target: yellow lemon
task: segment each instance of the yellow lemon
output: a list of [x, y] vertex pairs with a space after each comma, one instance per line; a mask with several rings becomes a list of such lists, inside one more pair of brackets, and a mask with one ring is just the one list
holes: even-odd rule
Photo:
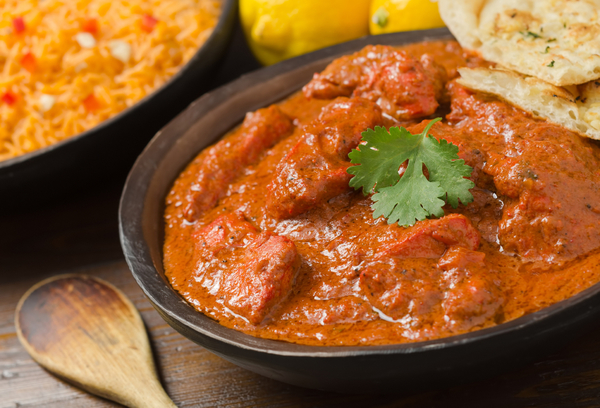
[[240, 18], [249, 46], [260, 62], [267, 65], [331, 45], [360, 37], [368, 34], [368, 14], [371, 0], [240, 0]]
[[370, 34], [379, 34], [402, 31], [418, 30], [442, 27], [446, 26], [440, 16], [437, 1], [427, 0], [372, 0], [370, 10]]

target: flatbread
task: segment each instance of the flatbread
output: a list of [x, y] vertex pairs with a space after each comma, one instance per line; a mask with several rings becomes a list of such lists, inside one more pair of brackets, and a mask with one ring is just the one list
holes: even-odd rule
[[593, 81], [577, 86], [573, 86], [568, 88], [558, 87], [533, 77], [528, 77], [509, 70], [489, 68], [459, 68], [461, 77], [456, 82], [470, 89], [495, 95], [522, 109], [531, 113], [535, 116], [543, 117], [553, 122], [593, 139], [600, 140], [600, 81]]
[[562, 86], [585, 83], [600, 78], [600, 0], [439, 0], [439, 7], [442, 18], [463, 47], [478, 51], [482, 57], [523, 74], [537, 77], [557, 86]]

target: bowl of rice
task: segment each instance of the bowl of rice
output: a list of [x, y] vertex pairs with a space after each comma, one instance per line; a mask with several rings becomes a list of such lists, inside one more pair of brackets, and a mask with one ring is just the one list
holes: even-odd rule
[[222, 56], [229, 42], [235, 21], [237, 2], [233, 0], [4, 0], [0, 5], [0, 194], [30, 195], [38, 191], [59, 189], [59, 184], [69, 185], [72, 180], [92, 180], [95, 174], [110, 172], [123, 163], [127, 166], [157, 130], [208, 87], [211, 71]]

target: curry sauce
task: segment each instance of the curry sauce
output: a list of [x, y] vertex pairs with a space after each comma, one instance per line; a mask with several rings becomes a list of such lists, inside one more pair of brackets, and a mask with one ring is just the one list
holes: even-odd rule
[[[421, 341], [463, 333], [503, 323], [570, 297], [600, 280], [600, 145], [561, 127], [534, 117], [491, 96], [470, 92], [453, 81], [460, 66], [490, 66], [487, 62], [464, 51], [454, 41], [436, 41], [400, 47], [372, 46], [334, 61], [299, 92], [284, 101], [248, 114], [242, 125], [199, 154], [179, 176], [166, 199], [164, 265], [169, 282], [193, 307], [228, 327], [261, 337], [314, 345], [371, 345]], [[377, 126], [403, 126], [413, 133], [421, 132], [432, 117], [445, 117], [431, 128], [432, 136], [458, 145], [460, 158], [473, 168], [473, 202], [455, 209], [446, 205], [444, 217], [420, 221], [408, 228], [388, 224], [384, 218], [373, 219], [372, 199], [349, 187], [348, 153], [360, 144], [362, 131]]]

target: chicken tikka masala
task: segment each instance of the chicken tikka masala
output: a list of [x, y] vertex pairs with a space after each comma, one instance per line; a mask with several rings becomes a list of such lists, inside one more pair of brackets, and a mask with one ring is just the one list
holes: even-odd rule
[[[435, 41], [396, 47], [375, 45], [336, 60], [298, 92], [283, 102], [249, 113], [239, 127], [199, 154], [181, 173], [166, 199], [164, 258], [165, 273], [171, 284], [192, 306], [226, 326], [259, 337], [313, 345], [372, 345], [411, 342], [440, 338], [493, 326], [535, 311], [576, 294], [600, 280], [600, 145], [560, 126], [535, 117], [492, 96], [467, 90], [455, 82], [458, 68], [491, 65], [461, 49], [455, 41]], [[360, 146], [365, 129], [400, 126], [419, 134], [434, 117], [445, 117], [431, 127], [430, 135], [458, 146], [458, 156], [472, 167], [472, 203], [443, 206], [444, 215], [419, 221], [408, 228], [373, 215], [372, 198], [350, 187], [350, 152]]]

